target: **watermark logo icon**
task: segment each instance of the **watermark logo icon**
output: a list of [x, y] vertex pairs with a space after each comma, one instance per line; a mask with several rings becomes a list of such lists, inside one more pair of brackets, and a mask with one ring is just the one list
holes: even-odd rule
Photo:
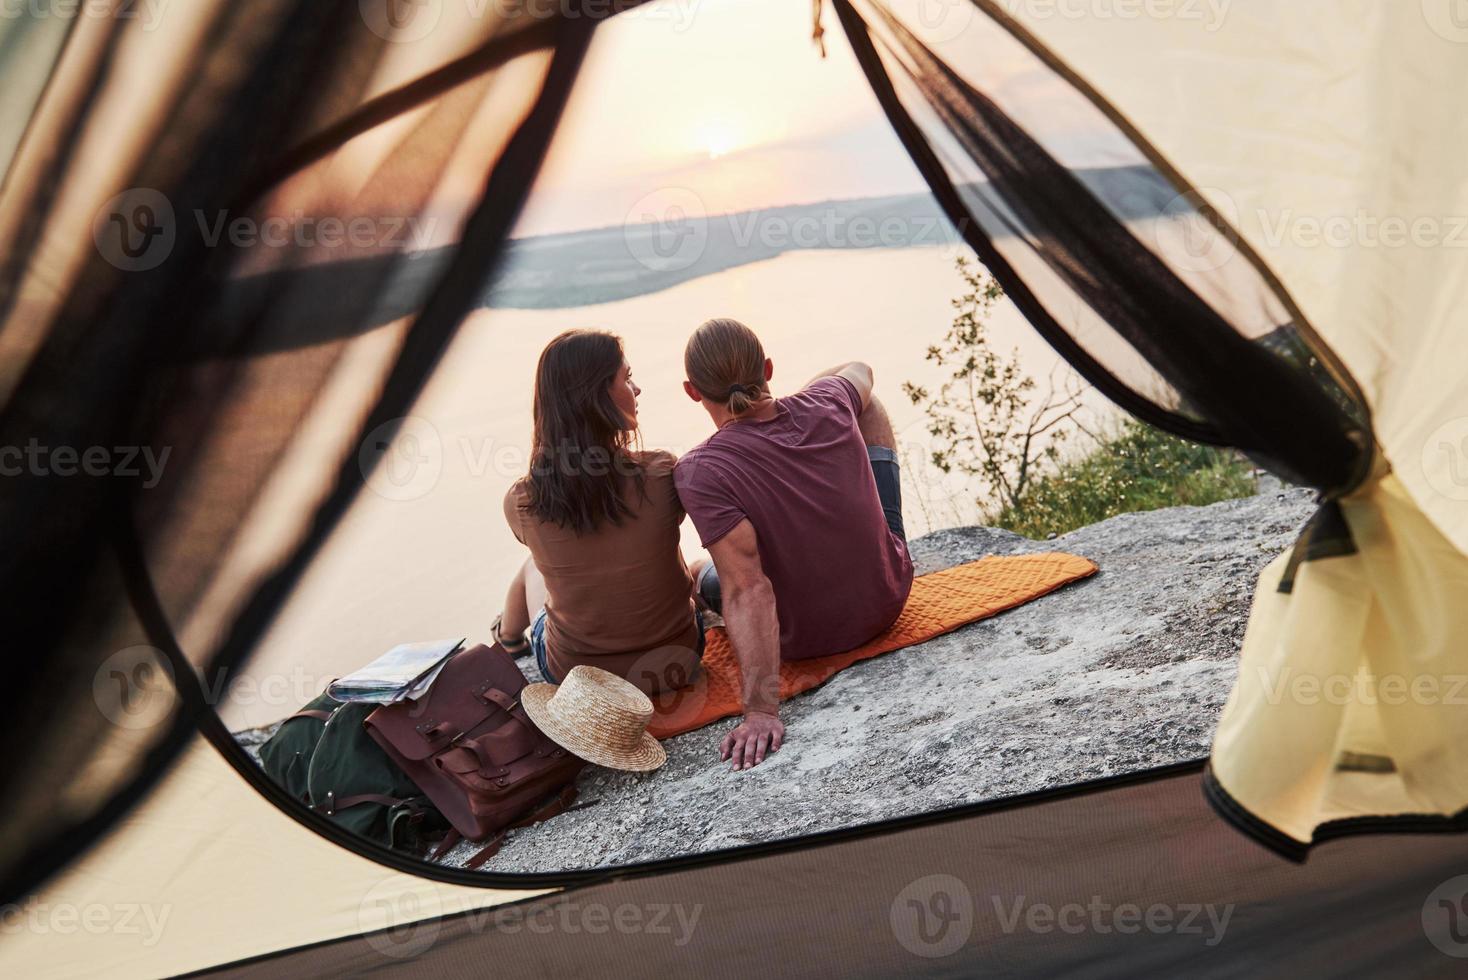
[[1153, 224], [1153, 237], [1158, 253], [1170, 264], [1185, 271], [1208, 272], [1222, 268], [1235, 254], [1235, 249], [1229, 238], [1203, 213], [1210, 205], [1221, 219], [1236, 227], [1238, 216], [1237, 207], [1227, 194], [1210, 188], [1206, 197], [1202, 190], [1189, 191], [1176, 196], [1166, 205]]
[[93, 687], [94, 702], [105, 718], [123, 729], [136, 730], [151, 728], [168, 718], [178, 697], [171, 667], [161, 651], [149, 645], [137, 645], [119, 650], [104, 661], [94, 674]]
[[629, 252], [638, 263], [652, 271], [680, 271], [694, 265], [703, 254], [708, 242], [709, 222], [702, 199], [688, 188], [663, 188], [645, 195], [634, 204], [624, 219], [624, 238]]
[[895, 936], [904, 949], [920, 957], [939, 958], [951, 955], [963, 947], [971, 935], [974, 921], [974, 904], [971, 892], [961, 880], [951, 875], [936, 874], [923, 877], [909, 884], [895, 897], [890, 910], [890, 923]]
[[423, 953], [435, 943], [440, 932], [442, 911], [437, 894], [426, 881], [417, 891], [404, 890], [413, 887], [392, 879], [379, 882], [367, 891], [359, 905], [358, 925], [369, 946], [379, 954], [395, 959], [411, 959]]
[[424, 418], [408, 416], [382, 424], [369, 433], [359, 449], [359, 465], [367, 486], [380, 496], [393, 501], [408, 501], [421, 498], [435, 487], [442, 472], [444, 456], [442, 441], [435, 427]]
[[1468, 44], [1468, 0], [1421, 0], [1421, 7], [1423, 16], [1430, 29], [1439, 36], [1454, 43]]
[[442, 0], [359, 0], [359, 10], [364, 23], [373, 33], [387, 41], [398, 43], [410, 43], [424, 39], [438, 26], [442, 13]]
[[687, 651], [670, 646], [653, 650], [637, 658], [625, 673], [626, 678], [645, 691], [652, 690], [658, 692], [649, 695], [657, 709], [659, 723], [669, 728], [692, 723], [700, 716], [708, 701], [709, 692], [707, 680], [696, 667], [687, 666], [698, 658], [691, 650]]
[[970, 0], [914, 0], [911, 21], [925, 43], [937, 44], [954, 39], [968, 29], [973, 22], [977, 5]]
[[94, 243], [105, 260], [117, 268], [129, 272], [147, 271], [161, 265], [171, 253], [175, 244], [177, 232], [174, 211], [170, 201], [162, 193], [150, 188], [132, 188], [117, 195], [108, 201], [98, 213], [93, 226]]
[[1421, 464], [1428, 483], [1435, 491], [1453, 500], [1468, 501], [1468, 415], [1451, 420], [1438, 427], [1425, 441], [1422, 448]]
[[1468, 958], [1468, 875], [1460, 875], [1443, 882], [1429, 894], [1422, 907], [1421, 918], [1424, 931], [1430, 942], [1441, 952], [1455, 958]]

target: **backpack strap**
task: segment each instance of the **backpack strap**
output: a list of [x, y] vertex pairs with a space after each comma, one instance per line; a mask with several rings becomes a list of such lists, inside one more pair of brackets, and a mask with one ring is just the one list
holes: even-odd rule
[[[477, 869], [498, 853], [502, 846], [509, 830], [532, 825], [570, 810], [577, 793], [576, 787], [572, 784], [564, 788], [551, 799], [522, 820], [507, 827], [490, 838], [483, 847], [465, 862], [464, 867], [471, 870]], [[457, 831], [451, 828], [431, 855], [431, 860], [439, 860], [464, 838]]]
[[489, 840], [485, 847], [479, 851], [465, 862], [464, 867], [470, 870], [476, 870], [501, 850], [507, 832], [502, 830]]
[[311, 718], [326, 722], [331, 718], [333, 712], [322, 709], [302, 709], [286, 719], [288, 721], [297, 718]]
[[511, 829], [532, 825], [552, 818], [570, 810], [578, 794], [577, 786], [573, 782], [560, 790], [555, 796], [547, 802], [543, 802], [540, 806], [520, 822], [511, 825]]
[[532, 825], [549, 819], [567, 811], [575, 799], [577, 792], [576, 785], [572, 784], [565, 787], [548, 802], [544, 803], [524, 819], [511, 825], [498, 833], [487, 842], [486, 846], [465, 862], [464, 868], [473, 870], [477, 869], [498, 853], [502, 846], [509, 830]]
[[338, 811], [349, 809], [363, 803], [374, 803], [390, 807], [405, 802], [407, 798], [394, 797], [389, 795], [368, 793], [358, 794], [337, 798], [334, 792], [328, 792], [324, 803], [316, 805], [312, 808], [321, 811], [329, 816], [334, 814]]
[[437, 860], [441, 858], [446, 854], [462, 839], [462, 836], [452, 825], [431, 855], [432, 860]]

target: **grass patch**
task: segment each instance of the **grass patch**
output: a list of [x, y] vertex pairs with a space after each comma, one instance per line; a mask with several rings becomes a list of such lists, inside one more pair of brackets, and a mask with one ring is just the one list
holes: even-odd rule
[[1253, 495], [1257, 488], [1251, 465], [1236, 452], [1193, 443], [1134, 420], [1127, 420], [1116, 434], [1079, 459], [1061, 463], [1055, 471], [1037, 477], [1029, 487], [1020, 506], [1006, 506], [990, 519], [991, 524], [1036, 539], [1070, 531], [1122, 513], [1151, 510], [1178, 505], [1201, 505]]

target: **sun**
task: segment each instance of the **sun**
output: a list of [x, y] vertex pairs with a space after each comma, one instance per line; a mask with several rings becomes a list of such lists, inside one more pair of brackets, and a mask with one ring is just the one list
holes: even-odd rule
[[701, 128], [700, 139], [707, 153], [709, 159], [716, 159], [725, 155], [733, 150], [739, 141], [732, 126], [722, 121], [708, 122]]

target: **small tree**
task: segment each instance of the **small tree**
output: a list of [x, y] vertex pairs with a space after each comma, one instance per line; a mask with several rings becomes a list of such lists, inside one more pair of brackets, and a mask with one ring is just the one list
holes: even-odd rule
[[922, 405], [928, 420], [927, 430], [935, 439], [930, 459], [944, 474], [955, 472], [980, 478], [991, 504], [989, 512], [1022, 511], [1027, 493], [1045, 463], [1057, 463], [1061, 447], [1074, 430], [1084, 431], [1078, 419], [1084, 387], [1068, 370], [1058, 384], [1053, 370], [1043, 393], [1021, 366], [1017, 348], [1007, 356], [997, 353], [990, 344], [987, 320], [1004, 293], [998, 282], [963, 255], [955, 263], [964, 284], [964, 293], [951, 302], [957, 313], [941, 343], [929, 347], [925, 358], [952, 372], [935, 394], [909, 380], [902, 388], [915, 405]]

